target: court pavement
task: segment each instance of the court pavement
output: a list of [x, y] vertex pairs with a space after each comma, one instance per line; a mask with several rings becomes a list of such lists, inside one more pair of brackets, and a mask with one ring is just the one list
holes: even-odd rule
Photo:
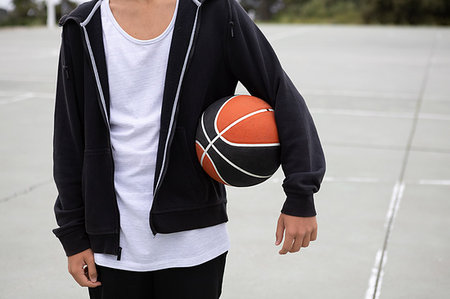
[[[318, 239], [298, 253], [280, 256], [274, 244], [275, 226], [284, 197], [281, 187], [283, 176], [281, 169], [267, 182], [251, 188], [228, 188], [231, 246], [225, 273], [222, 298], [449, 298], [450, 268], [450, 200], [450, 28], [419, 27], [300, 25], [277, 25], [259, 24], [272, 44], [285, 70], [305, 98], [315, 121], [325, 150], [328, 168], [321, 190], [316, 196]], [[67, 271], [67, 262], [61, 246], [50, 230], [56, 226], [52, 208], [57, 193], [52, 178], [51, 151], [55, 82], [60, 29], [35, 28], [12, 28], [0, 30], [0, 207], [0, 298], [87, 298], [87, 290], [78, 286]], [[240, 84], [236, 93], [248, 93]]]

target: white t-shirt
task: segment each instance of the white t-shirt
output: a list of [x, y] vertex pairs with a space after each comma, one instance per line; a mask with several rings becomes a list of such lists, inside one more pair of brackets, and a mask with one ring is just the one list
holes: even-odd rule
[[205, 228], [167, 234], [152, 234], [149, 224], [149, 213], [153, 200], [153, 187], [160, 128], [160, 116], [167, 65], [173, 30], [178, 8], [178, 0], [172, 20], [163, 33], [153, 39], [143, 40], [136, 39], [124, 31], [116, 21], [111, 11], [108, 0], [103, 0], [101, 7], [103, 34], [110, 92], [110, 112], [111, 140], [115, 165], [114, 181], [120, 215], [120, 246], [122, 247], [121, 260], [117, 260], [117, 256], [95, 252], [94, 257], [97, 264], [113, 268], [135, 271], [150, 271], [174, 267], [187, 267], [200, 264], [216, 257], [229, 249], [229, 239], [225, 223]]

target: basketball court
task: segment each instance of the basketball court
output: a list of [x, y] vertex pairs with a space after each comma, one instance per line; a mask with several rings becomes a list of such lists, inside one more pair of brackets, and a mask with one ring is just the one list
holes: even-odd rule
[[[231, 247], [225, 272], [222, 299], [247, 298], [448, 298], [450, 278], [450, 200], [450, 29], [429, 27], [388, 27], [277, 25], [259, 25], [273, 46], [285, 70], [305, 98], [318, 128], [327, 159], [327, 171], [321, 190], [316, 196], [318, 239], [296, 254], [278, 255], [279, 248], [274, 246], [276, 223], [284, 198], [281, 186], [283, 178], [281, 169], [269, 180], [258, 186], [246, 188], [228, 188]], [[56, 225], [53, 213], [56, 190], [52, 177], [52, 131], [56, 70], [60, 38], [60, 28], [0, 29], [0, 244], [0, 298], [88, 298], [87, 289], [79, 287], [67, 271], [67, 262], [61, 245], [51, 231]], [[244, 86], [239, 86], [237, 93], [246, 93]]]

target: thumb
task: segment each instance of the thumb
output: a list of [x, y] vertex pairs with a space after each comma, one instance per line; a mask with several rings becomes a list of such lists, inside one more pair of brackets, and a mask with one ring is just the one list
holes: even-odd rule
[[97, 280], [97, 272], [95, 263], [93, 257], [91, 260], [91, 258], [86, 261], [88, 268], [89, 280], [93, 282], [96, 282]]
[[281, 216], [281, 214], [278, 220], [276, 232], [276, 240], [275, 245], [277, 246], [281, 243], [283, 239], [283, 235], [284, 229], [285, 229], [283, 220]]

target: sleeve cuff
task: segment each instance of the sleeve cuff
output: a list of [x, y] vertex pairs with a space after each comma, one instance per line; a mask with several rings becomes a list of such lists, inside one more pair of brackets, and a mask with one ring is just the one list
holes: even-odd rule
[[74, 230], [68, 233], [61, 235], [58, 234], [58, 229], [54, 229], [53, 232], [59, 239], [64, 249], [66, 256], [70, 256], [78, 253], [90, 248], [90, 242], [87, 233], [83, 230]]
[[304, 217], [309, 217], [316, 216], [316, 213], [313, 194], [297, 194], [294, 196], [288, 195], [285, 201], [281, 211], [284, 214], [293, 216]]

